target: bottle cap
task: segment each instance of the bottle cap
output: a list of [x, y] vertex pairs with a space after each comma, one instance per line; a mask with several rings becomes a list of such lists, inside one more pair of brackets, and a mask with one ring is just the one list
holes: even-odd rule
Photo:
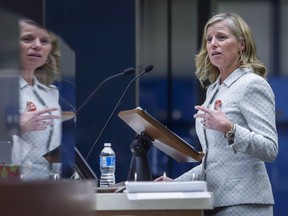
[[111, 145], [111, 143], [104, 143], [104, 147], [110, 147]]

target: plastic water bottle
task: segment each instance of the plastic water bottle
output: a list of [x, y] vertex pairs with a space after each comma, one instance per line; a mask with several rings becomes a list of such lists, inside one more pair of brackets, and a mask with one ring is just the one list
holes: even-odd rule
[[115, 173], [116, 161], [116, 157], [115, 153], [111, 147], [111, 143], [104, 143], [104, 147], [101, 152], [100, 155], [100, 169], [101, 173], [100, 182], [100, 187], [108, 187], [111, 185], [115, 184]]

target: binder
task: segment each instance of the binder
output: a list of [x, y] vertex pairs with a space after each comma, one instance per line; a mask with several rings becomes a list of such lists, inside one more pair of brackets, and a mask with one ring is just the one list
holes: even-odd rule
[[120, 111], [118, 115], [121, 119], [135, 131], [138, 135], [144, 134], [150, 137], [152, 141], [154, 146], [179, 162], [197, 162], [201, 161], [204, 155], [204, 152], [199, 152], [192, 146], [176, 134], [161, 123], [147, 112], [140, 107], [129, 110]]

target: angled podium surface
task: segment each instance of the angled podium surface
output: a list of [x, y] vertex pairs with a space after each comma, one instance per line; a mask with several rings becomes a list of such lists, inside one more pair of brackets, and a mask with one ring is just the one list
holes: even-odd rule
[[163, 125], [156, 119], [147, 112], [138, 106], [137, 108], [130, 110], [120, 111], [118, 115], [121, 119], [133, 129], [138, 135], [144, 134], [151, 138], [153, 145], [165, 153], [179, 162], [199, 162], [203, 158], [204, 154], [203, 152], [199, 152], [194, 149], [194, 147], [189, 144], [184, 140], [172, 131]]

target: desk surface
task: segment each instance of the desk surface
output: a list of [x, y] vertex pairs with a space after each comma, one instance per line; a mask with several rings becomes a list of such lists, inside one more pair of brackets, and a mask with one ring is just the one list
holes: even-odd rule
[[126, 193], [98, 193], [94, 195], [96, 196], [96, 201], [95, 210], [100, 211], [105, 211], [110, 210], [108, 211], [129, 210], [190, 210], [209, 209], [213, 209], [213, 195], [214, 194], [210, 193], [211, 196], [206, 198], [200, 198], [194, 197], [196, 198], [166, 199], [162, 199], [140, 200], [129, 200]]

